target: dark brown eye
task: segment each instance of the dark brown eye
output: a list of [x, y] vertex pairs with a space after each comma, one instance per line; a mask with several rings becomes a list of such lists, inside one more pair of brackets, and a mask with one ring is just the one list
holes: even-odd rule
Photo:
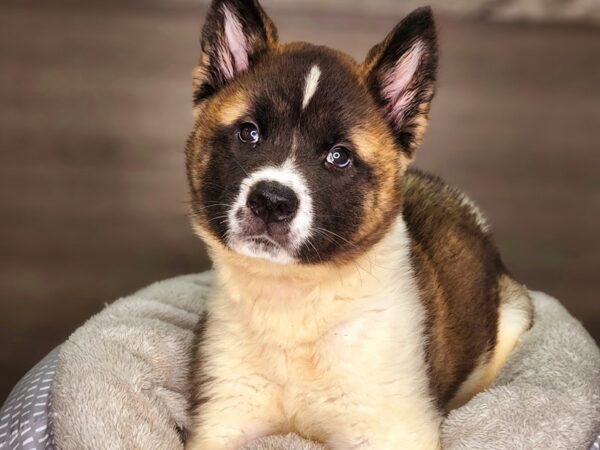
[[243, 123], [240, 127], [238, 133], [238, 137], [241, 142], [250, 144], [254, 144], [258, 143], [260, 136], [258, 128], [254, 124], [250, 123]]
[[352, 161], [351, 155], [349, 150], [344, 147], [340, 146], [336, 146], [331, 149], [328, 154], [326, 158], [326, 162], [331, 165], [337, 168], [342, 169], [349, 167]]

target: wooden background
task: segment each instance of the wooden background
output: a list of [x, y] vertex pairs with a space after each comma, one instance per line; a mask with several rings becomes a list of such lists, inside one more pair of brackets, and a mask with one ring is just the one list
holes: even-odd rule
[[[155, 280], [209, 268], [204, 248], [188, 227], [182, 146], [191, 127], [189, 75], [196, 60], [203, 8], [180, 6], [146, 8], [135, 4], [87, 2], [0, 3], [0, 403], [23, 373], [102, 306]], [[441, 175], [468, 192], [488, 215], [506, 262], [520, 280], [560, 298], [596, 338], [600, 340], [600, 304], [598, 300], [600, 207], [600, 29], [587, 26], [504, 24], [439, 17], [442, 53], [439, 94], [434, 103], [431, 129], [418, 156], [418, 166]], [[307, 40], [339, 47], [360, 59], [400, 19], [396, 14], [370, 15], [278, 11], [272, 13], [284, 40]]]

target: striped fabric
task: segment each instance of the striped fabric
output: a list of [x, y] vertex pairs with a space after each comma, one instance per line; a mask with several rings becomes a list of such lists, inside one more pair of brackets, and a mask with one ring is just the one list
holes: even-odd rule
[[592, 445], [590, 449], [591, 450], [600, 450], [600, 433]]
[[59, 348], [56, 348], [24, 376], [15, 387], [0, 410], [0, 450], [54, 450], [50, 410], [51, 388], [58, 356]]

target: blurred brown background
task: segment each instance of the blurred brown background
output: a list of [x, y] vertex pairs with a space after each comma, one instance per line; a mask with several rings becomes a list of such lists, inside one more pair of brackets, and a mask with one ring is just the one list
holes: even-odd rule
[[[198, 55], [198, 39], [204, 8], [189, 0], [88, 1], [0, 2], [0, 404], [21, 375], [103, 305], [153, 281], [210, 267], [203, 246], [188, 227], [182, 146], [191, 127], [190, 73]], [[471, 2], [440, 2], [438, 16], [441, 47], [440, 89], [433, 108], [431, 129], [418, 156], [418, 166], [439, 174], [468, 192], [488, 215], [507, 264], [526, 285], [555, 295], [600, 340], [600, 304], [597, 299], [600, 216], [600, 37], [598, 2], [564, 1], [562, 10], [547, 0], [487, 1]], [[267, 2], [283, 40], [306, 40], [338, 47], [361, 59], [417, 1], [296, 1]]]

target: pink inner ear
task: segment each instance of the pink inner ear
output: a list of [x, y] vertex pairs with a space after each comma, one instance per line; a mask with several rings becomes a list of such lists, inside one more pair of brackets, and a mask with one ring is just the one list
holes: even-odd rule
[[219, 49], [219, 62], [222, 72], [227, 79], [231, 79], [238, 73], [248, 68], [248, 42], [246, 37], [243, 32], [243, 28], [241, 23], [237, 16], [230, 11], [226, 6], [223, 6], [224, 22], [225, 46]]
[[386, 74], [383, 79], [382, 93], [385, 99], [388, 101], [387, 108], [388, 113], [394, 121], [399, 122], [403, 120], [406, 109], [413, 99], [416, 94], [416, 89], [410, 89], [411, 84], [418, 69], [424, 50], [424, 44], [418, 40], [396, 63], [391, 71]]

